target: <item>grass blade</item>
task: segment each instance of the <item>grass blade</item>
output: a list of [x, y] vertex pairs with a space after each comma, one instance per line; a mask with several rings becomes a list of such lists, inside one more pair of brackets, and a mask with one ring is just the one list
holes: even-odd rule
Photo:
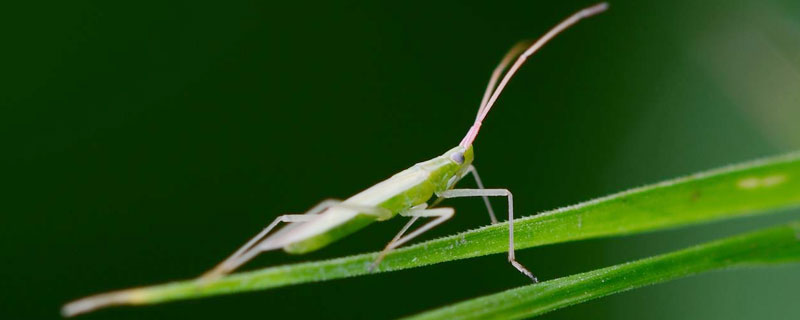
[[666, 254], [535, 284], [469, 300], [407, 318], [407, 320], [468, 319], [518, 319], [527, 318], [586, 301], [644, 286], [654, 284], [713, 270], [742, 267], [764, 266], [794, 262], [800, 262], [800, 223], [795, 222], [787, 225], [729, 238]]
[[[515, 244], [517, 249], [591, 238], [625, 235], [737, 217], [800, 204], [800, 152], [714, 170], [627, 191], [575, 205], [516, 220], [515, 225]], [[68, 304], [62, 311], [70, 315], [112, 305], [138, 305], [265, 289], [295, 284], [343, 278], [367, 274], [369, 266], [378, 253], [369, 253], [324, 261], [294, 264], [235, 274], [205, 283], [189, 280], [92, 296]], [[382, 272], [406, 269], [437, 263], [503, 252], [507, 250], [507, 224], [500, 223], [458, 234], [409, 246], [395, 251], [386, 256], [376, 272]]]

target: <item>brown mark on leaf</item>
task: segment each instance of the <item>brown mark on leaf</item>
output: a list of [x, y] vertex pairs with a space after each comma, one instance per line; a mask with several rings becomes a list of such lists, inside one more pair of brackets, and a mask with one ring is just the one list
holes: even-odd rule
[[697, 201], [701, 196], [702, 195], [700, 190], [695, 190], [691, 193], [690, 198], [690, 200], [693, 202]]

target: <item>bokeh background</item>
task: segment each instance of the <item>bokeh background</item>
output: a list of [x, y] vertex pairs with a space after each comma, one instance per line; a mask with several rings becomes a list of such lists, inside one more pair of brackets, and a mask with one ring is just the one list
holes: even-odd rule
[[[515, 41], [534, 38], [590, 1], [380, 2], [376, 1], [180, 2], [55, 1], [21, 4], [4, 11], [0, 129], [3, 173], [0, 314], [3, 319], [56, 319], [62, 303], [91, 293], [194, 277], [214, 265], [280, 213], [301, 212], [325, 197], [344, 198], [414, 163], [437, 155], [458, 143], [470, 125], [492, 67]], [[664, 179], [800, 148], [800, 1], [719, 1], [613, 1], [609, 12], [580, 24], [545, 47], [511, 82], [476, 142], [476, 164], [487, 185], [512, 189], [520, 215], [529, 215]], [[527, 280], [509, 267], [503, 254], [405, 271], [155, 306], [105, 310], [81, 319], [387, 319], [526, 284]], [[712, 273], [604, 298], [545, 315], [543, 319], [609, 318], [620, 319], [798, 319], [800, 266]], [[551, 279], [669, 251], [797, 217], [798, 210], [773, 215], [629, 237], [584, 241], [518, 251], [518, 258], [543, 279]], [[380, 249], [404, 223], [400, 219], [376, 225], [323, 250], [303, 257], [270, 252], [247, 268], [327, 258]], [[423, 238], [429, 239], [489, 223], [479, 199], [451, 201], [457, 217]]]

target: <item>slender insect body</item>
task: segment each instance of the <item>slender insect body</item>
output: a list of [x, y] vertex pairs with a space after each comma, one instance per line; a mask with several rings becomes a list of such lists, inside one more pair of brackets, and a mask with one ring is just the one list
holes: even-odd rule
[[[580, 20], [605, 11], [608, 5], [601, 3], [576, 12], [561, 22], [536, 41], [532, 43], [525, 41], [517, 44], [507, 53], [493, 72], [483, 97], [474, 122], [458, 146], [435, 158], [415, 165], [339, 203], [324, 202], [305, 213], [280, 216], [227, 259], [200, 278], [208, 280], [232, 271], [262, 252], [281, 248], [288, 253], [301, 254], [319, 249], [377, 221], [388, 219], [400, 213], [412, 218], [389, 243], [377, 258], [370, 270], [374, 269], [388, 252], [450, 218], [453, 214], [453, 208], [427, 208], [427, 201], [437, 194], [437, 202], [445, 198], [466, 197], [482, 197], [487, 207], [492, 223], [498, 222], [487, 197], [502, 196], [508, 199], [509, 243], [509, 261], [514, 267], [534, 281], [539, 281], [528, 270], [515, 260], [513, 237], [513, 197], [507, 189], [484, 189], [475, 169], [471, 164], [473, 160], [472, 145], [480, 130], [483, 121], [512, 77], [525, 61], [548, 41]], [[480, 189], [450, 190], [466, 173], [472, 173]], [[436, 218], [406, 235], [409, 228], [418, 218]], [[269, 236], [271, 231], [281, 222], [290, 224]]]
[[[456, 181], [464, 175], [473, 158], [472, 148], [458, 146], [438, 157], [417, 164], [343, 201], [340, 206], [332, 207], [307, 222], [291, 223], [263, 241], [264, 250], [283, 248], [287, 253], [300, 254], [319, 249], [374, 222], [389, 219], [397, 214], [427, 202], [436, 194], [453, 187]], [[385, 209], [388, 214], [384, 216], [359, 212], [358, 207], [375, 207]], [[459, 155], [453, 160], [454, 155]]]

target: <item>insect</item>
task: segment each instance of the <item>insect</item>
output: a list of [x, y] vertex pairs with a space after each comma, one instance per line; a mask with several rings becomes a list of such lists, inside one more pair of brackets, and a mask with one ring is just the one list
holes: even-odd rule
[[[606, 11], [608, 3], [600, 3], [577, 12], [561, 22], [533, 43], [520, 42], [509, 51], [493, 71], [474, 122], [458, 146], [433, 159], [418, 163], [363, 191], [343, 201], [330, 199], [323, 201], [302, 214], [289, 214], [280, 216], [221, 263], [201, 276], [200, 280], [209, 280], [233, 271], [262, 252], [279, 249], [294, 254], [301, 254], [317, 250], [375, 222], [387, 220], [397, 215], [411, 218], [386, 246], [369, 269], [374, 270], [387, 253], [451, 218], [454, 214], [454, 208], [437, 208], [433, 207], [444, 199], [463, 197], [482, 197], [488, 211], [492, 223], [498, 222], [487, 197], [506, 197], [508, 202], [509, 245], [508, 260], [515, 268], [534, 282], [538, 282], [537, 278], [525, 267], [515, 259], [513, 231], [513, 195], [508, 189], [486, 189], [473, 165], [474, 156], [472, 144], [479, 132], [482, 123], [508, 82], [527, 59], [553, 37], [582, 19]], [[470, 173], [475, 180], [479, 189], [453, 189], [457, 183]], [[414, 231], [407, 232], [419, 218], [434, 218]], [[272, 232], [279, 223], [289, 223], [275, 232]], [[430, 208], [427, 203], [435, 194], [436, 199]], [[501, 75], [516, 56], [516, 59], [501, 79]]]
[[[514, 248], [514, 218], [512, 193], [506, 189], [486, 189], [472, 163], [474, 159], [473, 143], [477, 136], [483, 121], [512, 77], [528, 58], [554, 37], [580, 20], [607, 10], [607, 3], [600, 3], [576, 12], [551, 29], [535, 42], [521, 42], [512, 47], [492, 73], [474, 122], [459, 144], [438, 157], [417, 164], [345, 200], [324, 200], [303, 214], [288, 214], [280, 216], [226, 259], [198, 278], [198, 281], [209, 281], [231, 272], [265, 251], [282, 249], [288, 253], [301, 254], [320, 249], [377, 221], [384, 221], [398, 215], [411, 218], [386, 246], [370, 267], [370, 271], [377, 267], [387, 253], [451, 218], [454, 214], [454, 209], [446, 207], [436, 207], [443, 199], [465, 197], [482, 197], [492, 223], [498, 223], [488, 197], [506, 197], [508, 202], [508, 219], [509, 235], [508, 260], [511, 265], [534, 282], [539, 282], [532, 273], [515, 259]], [[69, 304], [63, 310], [64, 315], [71, 316], [115, 303], [126, 298], [121, 292], [86, 298]], [[475, 179], [478, 189], [454, 189], [455, 185], [469, 174]], [[411, 227], [421, 217], [434, 219], [409, 233]], [[283, 227], [273, 232], [279, 223], [287, 223]], [[434, 194], [437, 198], [428, 206]]]
[[[475, 121], [459, 144], [438, 157], [417, 164], [343, 201], [326, 199], [303, 214], [289, 214], [280, 216], [228, 258], [200, 277], [201, 281], [211, 279], [233, 271], [262, 252], [279, 249], [294, 254], [302, 254], [319, 249], [377, 221], [383, 221], [398, 215], [411, 218], [408, 222], [386, 246], [369, 269], [374, 270], [387, 253], [451, 218], [455, 209], [433, 207], [444, 199], [463, 197], [483, 197], [492, 223], [498, 223], [488, 197], [506, 197], [508, 202], [509, 245], [508, 260], [515, 268], [535, 282], [539, 282], [532, 273], [515, 259], [513, 231], [513, 195], [508, 189], [485, 189], [473, 164], [474, 156], [472, 144], [479, 132], [482, 122], [511, 78], [527, 59], [553, 37], [582, 19], [606, 11], [608, 3], [601, 3], [576, 12], [550, 30], [535, 42], [520, 42], [507, 53], [493, 72], [481, 102]], [[453, 189], [457, 183], [470, 173], [475, 180], [479, 189]], [[419, 218], [434, 218], [412, 232], [406, 233]], [[289, 223], [275, 232], [271, 233], [279, 223]], [[429, 208], [427, 203], [434, 195], [438, 197]], [[516, 56], [514, 63], [506, 70], [508, 66]], [[506, 71], [501, 80], [502, 71]]]

